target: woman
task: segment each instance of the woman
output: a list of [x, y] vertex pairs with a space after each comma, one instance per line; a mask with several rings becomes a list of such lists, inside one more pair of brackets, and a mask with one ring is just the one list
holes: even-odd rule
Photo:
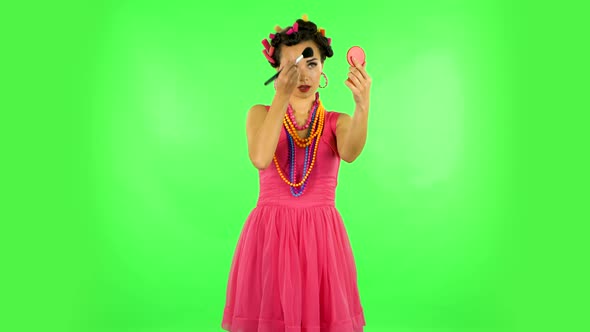
[[[355, 104], [354, 115], [326, 111], [317, 91], [329, 84], [323, 70], [325, 58], [332, 56], [331, 39], [325, 37], [325, 32], [305, 17], [286, 29], [275, 28], [276, 33], [269, 36], [271, 41], [263, 40], [264, 54], [271, 65], [281, 71], [275, 82], [276, 93], [270, 106], [254, 105], [248, 113], [246, 124], [249, 154], [252, 163], [259, 170], [260, 188], [258, 203], [248, 217], [241, 232], [231, 266], [228, 282], [222, 328], [234, 332], [273, 332], [277, 331], [352, 332], [362, 331], [365, 321], [358, 291], [355, 262], [343, 221], [334, 203], [340, 159], [350, 163], [360, 155], [366, 140], [371, 80], [364, 67], [355, 60], [345, 83], [351, 91]], [[302, 59], [299, 63], [295, 61], [307, 47], [312, 47], [313, 55]], [[326, 81], [320, 86], [322, 76]]]

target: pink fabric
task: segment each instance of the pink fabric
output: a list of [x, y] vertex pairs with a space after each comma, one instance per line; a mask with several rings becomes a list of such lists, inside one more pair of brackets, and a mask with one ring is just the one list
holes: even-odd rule
[[[338, 112], [327, 112], [324, 130], [318, 150], [317, 160], [304, 193], [299, 197], [292, 196], [288, 186], [279, 176], [273, 162], [266, 170], [259, 171], [260, 189], [257, 205], [246, 219], [233, 256], [227, 285], [226, 300], [222, 322], [222, 329], [233, 332], [362, 332], [365, 322], [357, 285], [357, 275], [353, 254], [343, 221], [334, 204], [340, 158], [337, 152], [335, 130]], [[287, 137], [283, 127], [276, 152], [282, 171], [287, 172]], [[298, 175], [296, 180], [300, 182], [304, 148], [297, 148]]]

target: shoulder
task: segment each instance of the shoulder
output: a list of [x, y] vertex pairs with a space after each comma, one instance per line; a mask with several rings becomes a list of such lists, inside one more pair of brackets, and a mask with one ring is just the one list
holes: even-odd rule
[[246, 117], [246, 123], [248, 130], [250, 130], [255, 131], [258, 127], [264, 120], [266, 116], [267, 112], [265, 105], [258, 104], [253, 106], [249, 109], [249, 110]]
[[326, 111], [326, 117], [325, 122], [326, 122], [325, 126], [327, 126], [334, 135], [337, 135], [338, 129], [340, 127], [342, 127], [342, 123], [343, 123], [347, 122], [346, 117], [350, 118], [347, 113], [342, 113], [334, 111]]
[[336, 113], [331, 122], [332, 122], [333, 130], [337, 138], [337, 140], [342, 140], [345, 134], [350, 126], [352, 120], [351, 116], [346, 113], [340, 113], [334, 112]]
[[247, 114], [247, 118], [249, 119], [264, 118], [266, 115], [268, 107], [264, 105], [260, 104], [257, 104], [252, 106], [249, 110]]
[[327, 116], [334, 119], [334, 120], [341, 121], [340, 119], [344, 118], [343, 122], [344, 121], [346, 121], [346, 118], [351, 119], [351, 118], [348, 114], [335, 111], [326, 111]]
[[249, 113], [252, 113], [265, 112], [268, 110], [269, 106], [268, 106], [261, 104], [255, 104], [250, 108]]
[[344, 113], [332, 111], [333, 115], [332, 116], [336, 118], [337, 118], [338, 121], [344, 121], [349, 120], [352, 118], [346, 113]]
[[348, 126], [350, 123], [352, 119], [351, 116], [346, 113], [333, 112], [336, 113], [334, 116], [336, 119], [336, 125], [335, 123], [336, 129]]

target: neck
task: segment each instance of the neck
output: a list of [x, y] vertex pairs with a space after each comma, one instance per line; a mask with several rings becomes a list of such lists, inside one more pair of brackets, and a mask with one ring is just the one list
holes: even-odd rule
[[292, 97], [290, 100], [290, 104], [296, 114], [306, 114], [310, 111], [313, 106], [315, 99], [315, 93], [309, 97], [305, 98]]

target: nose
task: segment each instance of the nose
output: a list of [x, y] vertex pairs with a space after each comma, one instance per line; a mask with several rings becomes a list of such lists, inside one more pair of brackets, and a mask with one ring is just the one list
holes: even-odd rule
[[304, 66], [302, 67], [300, 67], [299, 76], [300, 81], [306, 81], [308, 80], [308, 76]]

